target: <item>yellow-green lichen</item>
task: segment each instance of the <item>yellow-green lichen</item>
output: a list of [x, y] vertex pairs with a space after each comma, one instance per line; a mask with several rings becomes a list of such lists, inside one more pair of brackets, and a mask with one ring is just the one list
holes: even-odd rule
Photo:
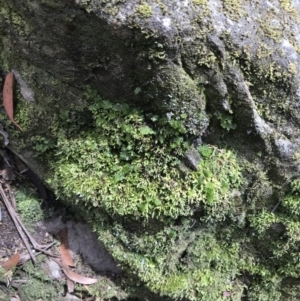
[[243, 9], [242, 11], [242, 0], [223, 0], [222, 3], [225, 12], [232, 20], [237, 21], [242, 17], [246, 15], [246, 13]]
[[296, 75], [297, 73], [297, 65], [294, 63], [290, 63], [288, 66], [288, 70], [292, 75]]
[[207, 3], [207, 0], [193, 0], [192, 2], [196, 5], [203, 5]]
[[280, 6], [286, 11], [290, 13], [294, 16], [295, 16], [299, 13], [298, 12], [293, 5], [291, 0], [279, 0]]
[[152, 9], [150, 5], [146, 3], [144, 3], [138, 6], [137, 7], [135, 11], [139, 17], [144, 18], [148, 18], [152, 16]]
[[195, 49], [195, 55], [197, 55], [198, 59], [197, 64], [200, 66], [205, 66], [209, 68], [213, 68], [213, 66], [215, 66], [218, 61], [217, 58], [213, 52], [209, 50], [206, 46], [202, 45], [201, 45], [197, 48], [199, 49]]
[[[272, 23], [270, 17], [266, 20], [262, 20], [258, 21], [260, 25], [261, 30], [263, 31], [264, 35], [278, 43], [279, 43], [282, 38], [284, 27], [280, 24], [282, 23], [278, 23], [278, 25], [272, 25]], [[276, 17], [275, 15], [274, 18]]]
[[157, 4], [158, 6], [161, 10], [163, 15], [165, 15], [167, 12], [167, 7], [162, 1], [158, 0], [157, 0]]
[[298, 54], [300, 54], [300, 46], [298, 43], [297, 45], [296, 43], [295, 48]]

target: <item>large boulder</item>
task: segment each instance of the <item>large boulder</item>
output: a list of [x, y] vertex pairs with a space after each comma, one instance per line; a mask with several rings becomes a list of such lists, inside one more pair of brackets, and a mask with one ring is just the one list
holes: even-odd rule
[[[17, 84], [15, 90], [16, 120], [25, 131], [20, 133], [2, 114], [1, 120], [9, 134], [9, 148], [21, 157], [36, 174], [65, 199], [80, 198], [72, 205], [86, 204], [83, 214], [90, 219], [100, 238], [141, 288], [144, 284], [152, 291], [169, 297], [193, 300], [219, 300], [229, 295], [240, 301], [243, 293], [251, 300], [287, 300], [297, 293], [295, 288], [299, 277], [297, 255], [300, 227], [298, 222], [299, 166], [299, 106], [300, 100], [299, 69], [300, 38], [298, 33], [300, 5], [295, 1], [254, 1], [209, 0], [159, 1], [121, 0], [117, 1], [91, 0], [62, 1], [50, 0], [0, 0], [0, 63], [2, 80], [7, 71], [13, 70]], [[102, 191], [94, 182], [85, 183], [87, 189], [75, 190], [93, 171], [105, 185], [105, 175], [114, 174], [114, 182]], [[140, 179], [143, 171], [146, 180], [150, 173], [149, 191], [155, 186], [154, 195], [126, 181], [131, 176]], [[158, 191], [166, 189], [167, 185], [173, 199]], [[135, 186], [141, 201], [133, 201]], [[119, 171], [110, 160], [114, 155], [115, 165], [124, 166]], [[148, 173], [145, 161], [152, 163]], [[156, 160], [158, 172], [154, 167], [151, 158]], [[176, 165], [171, 157], [182, 161]], [[91, 206], [101, 209], [90, 212]], [[176, 187], [182, 187], [182, 191], [177, 193]], [[124, 204], [117, 197], [123, 196]]]

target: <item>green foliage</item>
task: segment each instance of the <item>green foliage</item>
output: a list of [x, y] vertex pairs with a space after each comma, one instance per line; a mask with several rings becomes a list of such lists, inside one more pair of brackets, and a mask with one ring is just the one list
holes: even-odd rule
[[97, 297], [101, 300], [110, 300], [114, 298], [116, 298], [119, 300], [127, 300], [128, 295], [125, 290], [123, 290], [119, 287], [117, 286], [115, 282], [106, 277], [102, 277], [98, 279], [97, 283], [94, 284], [89, 286], [89, 294], [95, 297]]
[[199, 148], [199, 152], [201, 155], [202, 156], [205, 158], [207, 158], [211, 157], [211, 156], [213, 153], [213, 148], [207, 145], [201, 145]]
[[58, 300], [62, 297], [63, 291], [61, 284], [51, 279], [43, 269], [40, 265], [41, 265], [44, 259], [40, 257], [37, 258], [39, 264], [35, 265], [30, 262], [26, 262], [22, 270], [19, 271], [19, 276], [22, 280], [26, 280], [25, 284], [22, 285], [19, 290], [19, 295], [23, 300], [34, 301], [38, 300], [40, 298], [46, 301]]
[[16, 191], [15, 196], [15, 197], [17, 204], [18, 213], [21, 215], [22, 219], [28, 228], [34, 227], [36, 222], [41, 220], [45, 218], [44, 212], [42, 210], [40, 206], [40, 202], [41, 202], [38, 197], [36, 192], [28, 188], [21, 188]]
[[33, 149], [37, 151], [39, 154], [43, 154], [52, 149], [55, 145], [52, 141], [46, 138], [39, 135], [35, 136], [33, 138], [35, 142], [33, 146]]
[[223, 235], [219, 236], [222, 230], [214, 227], [205, 228], [197, 226], [192, 232], [188, 218], [179, 226], [171, 225], [154, 234], [149, 234], [145, 231], [142, 235], [126, 232], [122, 226], [116, 223], [109, 231], [102, 222], [101, 225], [94, 224], [100, 239], [106, 244], [113, 255], [123, 266], [130, 266], [141, 281], [146, 283], [152, 291], [175, 298], [188, 298], [188, 300], [223, 300], [223, 291], [231, 291], [233, 300], [239, 300], [244, 288], [243, 283], [238, 281], [239, 272], [246, 265], [239, 243], [230, 241], [226, 242]]
[[226, 130], [229, 131], [236, 128], [237, 125], [233, 122], [233, 117], [231, 115], [227, 114], [217, 114], [217, 118], [219, 119], [221, 127]]
[[197, 172], [189, 171], [184, 174], [178, 169], [179, 162], [189, 146], [181, 120], [184, 116], [168, 118], [150, 114], [146, 114], [125, 104], [114, 104], [101, 98], [90, 89], [86, 95], [93, 100], [88, 108], [92, 112], [93, 120], [93, 127], [83, 131], [69, 139], [64, 136], [59, 136], [55, 156], [52, 165], [54, 176], [48, 182], [55, 188], [58, 195], [70, 199], [83, 202], [90, 207], [100, 207], [109, 212], [121, 215], [132, 215], [136, 218], [141, 217], [170, 217], [175, 218], [181, 215], [192, 215], [194, 208], [203, 207], [209, 214], [209, 219], [223, 219], [230, 209], [232, 197], [230, 191], [234, 188], [238, 188], [241, 183], [241, 176], [240, 169], [232, 152], [228, 150], [222, 150], [212, 146], [202, 146], [199, 151], [204, 155]]
[[278, 219], [274, 213], [269, 212], [265, 210], [263, 210], [257, 214], [250, 217], [251, 225], [257, 230], [259, 234], [263, 233], [268, 229], [269, 229], [272, 224], [278, 222]]
[[285, 197], [283, 201], [283, 205], [291, 214], [300, 215], [300, 181], [297, 179], [291, 183], [291, 193]]
[[272, 281], [269, 281], [261, 278], [259, 282], [254, 282], [251, 290], [248, 296], [248, 300], [251, 301], [278, 301], [283, 300], [281, 292], [275, 289], [275, 287], [280, 283], [276, 283], [277, 278], [273, 278]]

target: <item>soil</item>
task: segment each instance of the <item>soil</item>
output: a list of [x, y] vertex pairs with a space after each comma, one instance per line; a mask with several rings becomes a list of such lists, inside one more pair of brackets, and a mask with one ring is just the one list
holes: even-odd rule
[[25, 251], [25, 248], [23, 244], [16, 228], [2, 201], [0, 203], [0, 207], [2, 218], [1, 217], [0, 228], [0, 258], [13, 256], [12, 255], [16, 252], [20, 252]]

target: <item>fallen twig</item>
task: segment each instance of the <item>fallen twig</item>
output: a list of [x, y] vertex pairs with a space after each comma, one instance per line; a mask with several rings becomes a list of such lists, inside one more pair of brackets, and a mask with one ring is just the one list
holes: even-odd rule
[[[26, 236], [32, 245], [34, 249], [39, 251], [45, 254], [53, 257], [57, 257], [57, 256], [46, 250], [55, 244], [55, 242], [51, 243], [47, 245], [42, 245], [38, 244], [35, 240], [30, 234], [21, 221], [14, 210], [3, 189], [1, 185], [0, 186], [0, 193], [6, 207], [18, 231], [18, 232], [22, 239], [26, 247], [31, 258], [35, 263], [36, 261], [35, 256], [32, 251], [26, 238]], [[25, 237], [24, 232], [26, 235]]]
[[0, 193], [6, 207], [11, 217], [20, 236], [33, 261], [36, 262], [35, 256], [34, 255], [24, 234], [18, 220], [14, 210], [3, 189], [1, 184], [0, 187]]
[[38, 244], [35, 240], [30, 234], [21, 221], [17, 215], [15, 215], [15, 217], [22, 229], [24, 231], [28, 238], [35, 250], [37, 250], [43, 253], [53, 257], [59, 257], [49, 252], [45, 250], [53, 246], [56, 242], [53, 242], [47, 245], [42, 245]]
[[13, 193], [11, 189], [10, 184], [7, 184], [6, 186], [8, 190], [9, 194], [9, 195], [13, 209], [16, 211], [17, 207], [16, 206], [16, 201]]
[[[21, 254], [21, 256], [19, 261], [19, 265], [24, 265], [27, 261], [31, 259], [31, 257], [29, 253], [24, 253], [26, 254]], [[36, 257], [41, 254], [43, 253], [41, 252], [37, 252], [36, 254], [35, 252], [35, 257]]]

